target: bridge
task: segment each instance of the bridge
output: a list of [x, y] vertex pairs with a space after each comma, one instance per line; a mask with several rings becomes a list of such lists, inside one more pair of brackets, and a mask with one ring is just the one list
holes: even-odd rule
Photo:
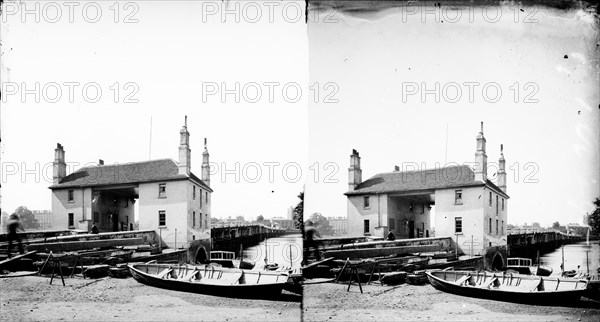
[[554, 251], [557, 248], [563, 245], [577, 243], [586, 240], [586, 237], [578, 235], [569, 235], [553, 229], [523, 229], [517, 230], [513, 229], [508, 231], [507, 241], [509, 257], [524, 257], [534, 259], [537, 255], [538, 250], [541, 255]]
[[263, 225], [255, 224], [253, 225], [247, 225], [224, 227], [216, 227], [211, 229], [212, 250], [217, 250], [238, 252], [241, 244], [246, 248], [258, 244], [263, 240], [269, 238], [292, 234], [300, 234], [300, 230], [296, 229], [291, 230], [287, 229], [275, 228]]

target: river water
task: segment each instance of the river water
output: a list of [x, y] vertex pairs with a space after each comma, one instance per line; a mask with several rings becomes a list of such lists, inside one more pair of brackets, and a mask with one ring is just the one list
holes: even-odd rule
[[293, 269], [301, 267], [302, 255], [302, 238], [301, 234], [296, 234], [294, 235], [287, 235], [268, 239], [255, 246], [250, 247], [244, 250], [243, 252], [245, 260], [255, 263], [255, 269], [261, 269], [266, 264], [264, 260], [266, 256], [268, 263], [277, 263], [281, 267], [290, 267]]
[[[584, 273], [587, 273], [589, 266], [589, 272], [592, 274], [597, 274], [597, 271], [600, 266], [600, 245], [597, 240], [588, 244], [584, 242], [576, 244], [564, 245], [564, 270], [578, 270]], [[541, 256], [540, 262], [544, 265], [550, 266], [553, 270], [552, 275], [560, 275], [560, 266], [562, 262], [563, 254], [563, 249], [558, 247], [554, 252]], [[586, 254], [587, 256], [587, 264], [586, 261]]]

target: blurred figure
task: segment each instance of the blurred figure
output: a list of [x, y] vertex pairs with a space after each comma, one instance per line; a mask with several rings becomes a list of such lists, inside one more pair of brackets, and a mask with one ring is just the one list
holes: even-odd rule
[[308, 220], [305, 225], [304, 244], [305, 251], [304, 258], [304, 262], [307, 263], [308, 261], [308, 256], [310, 252], [313, 247], [314, 255], [317, 261], [320, 260], [320, 255], [319, 251], [318, 244], [315, 239], [316, 237], [321, 238], [321, 237], [316, 228], [311, 220]]
[[390, 241], [394, 241], [395, 239], [395, 237], [392, 231], [390, 231], [387, 237], [387, 240]]
[[99, 232], [99, 231], [95, 223], [93, 223], [91, 230], [91, 234], [98, 234]]
[[7, 224], [7, 228], [8, 248], [7, 253], [8, 251], [8, 258], [11, 258], [11, 250], [13, 241], [18, 241], [18, 247], [20, 254], [24, 253], [22, 244], [21, 239], [17, 232], [18, 231], [24, 231], [22, 224], [17, 214], [14, 213], [10, 215], [9, 220]]

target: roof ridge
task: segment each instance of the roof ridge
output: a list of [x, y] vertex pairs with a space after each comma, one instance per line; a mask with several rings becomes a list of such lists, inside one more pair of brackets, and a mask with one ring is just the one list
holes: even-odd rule
[[95, 168], [100, 167], [119, 166], [128, 165], [132, 165], [146, 163], [162, 161], [171, 161], [177, 164], [172, 158], [163, 158], [159, 159], [156, 159], [143, 161], [139, 161], [127, 162], [121, 163], [117, 162], [109, 164], [105, 164], [99, 165], [101, 164], [85, 166], [74, 171], [73, 173], [81, 171], [85, 169]]
[[466, 164], [461, 164], [463, 165], [455, 165], [447, 166], [436, 168], [431, 168], [419, 170], [402, 171], [398, 171], [382, 172], [376, 174], [375, 176], [386, 174], [394, 174], [411, 173], [441, 170], [451, 168], [457, 168], [468, 167], [470, 170], [470, 166]]

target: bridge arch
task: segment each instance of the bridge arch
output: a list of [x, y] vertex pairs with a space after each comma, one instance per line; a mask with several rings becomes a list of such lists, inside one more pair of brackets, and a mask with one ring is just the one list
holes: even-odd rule
[[209, 262], [209, 258], [207, 254], [206, 250], [203, 246], [199, 246], [196, 251], [194, 258], [195, 263], [201, 263], [199, 264], [207, 263]]
[[491, 268], [496, 270], [500, 270], [504, 268], [505, 267], [504, 263], [505, 261], [500, 252], [496, 251], [492, 258], [491, 264]]

